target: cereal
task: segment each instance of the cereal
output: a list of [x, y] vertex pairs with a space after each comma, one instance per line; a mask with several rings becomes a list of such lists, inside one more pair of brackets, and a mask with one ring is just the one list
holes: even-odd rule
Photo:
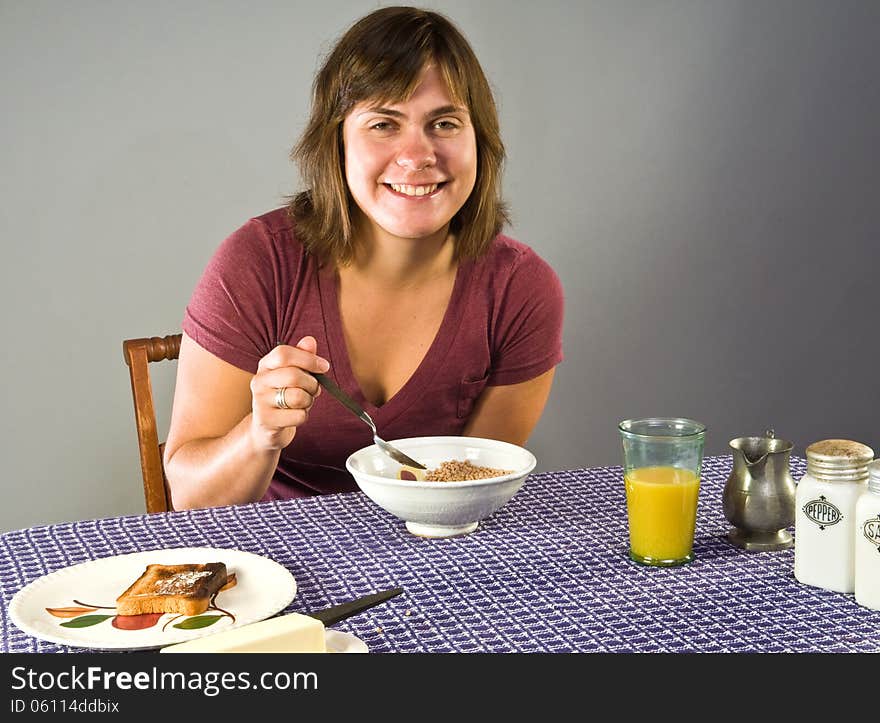
[[425, 481], [459, 481], [483, 479], [509, 474], [511, 470], [496, 469], [472, 464], [470, 461], [451, 460], [442, 462], [439, 467], [428, 471], [425, 477]]

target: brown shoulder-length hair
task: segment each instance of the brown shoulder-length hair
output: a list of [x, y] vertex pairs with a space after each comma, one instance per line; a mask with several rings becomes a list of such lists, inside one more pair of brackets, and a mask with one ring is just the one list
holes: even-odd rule
[[320, 259], [346, 264], [353, 258], [352, 221], [352, 200], [344, 175], [342, 122], [356, 104], [367, 99], [393, 103], [407, 100], [415, 90], [422, 71], [428, 64], [436, 64], [455, 102], [468, 109], [475, 132], [477, 151], [477, 174], [473, 192], [451, 221], [450, 229], [456, 236], [456, 258], [474, 258], [483, 253], [508, 219], [507, 208], [501, 197], [501, 173], [505, 155], [494, 98], [484, 72], [468, 41], [449, 19], [439, 13], [411, 7], [385, 7], [368, 14], [350, 27], [336, 44], [314, 79], [310, 120], [290, 157], [298, 163], [306, 189], [293, 196], [288, 207], [299, 237], [307, 249]]

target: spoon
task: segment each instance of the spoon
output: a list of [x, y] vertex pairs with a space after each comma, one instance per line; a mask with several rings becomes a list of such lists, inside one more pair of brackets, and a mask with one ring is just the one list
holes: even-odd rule
[[423, 470], [427, 469], [424, 465], [414, 460], [378, 436], [375, 424], [365, 410], [352, 399], [329, 378], [323, 374], [312, 372], [319, 384], [372, 429], [374, 442], [385, 453], [400, 464]]

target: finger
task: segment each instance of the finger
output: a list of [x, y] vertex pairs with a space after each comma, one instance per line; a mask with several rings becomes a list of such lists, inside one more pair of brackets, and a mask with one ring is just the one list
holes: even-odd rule
[[308, 421], [309, 413], [309, 409], [277, 409], [273, 406], [270, 410], [266, 410], [260, 414], [258, 418], [261, 426], [268, 429], [278, 431], [302, 426]]
[[251, 388], [253, 392], [258, 394], [265, 390], [274, 390], [282, 387], [301, 388], [311, 395], [316, 396], [320, 388], [319, 384], [312, 374], [297, 367], [288, 366], [275, 369], [269, 369], [259, 372], [251, 381]]
[[[297, 343], [296, 347], [303, 350], [317, 355], [317, 342], [315, 338], [311, 336], [305, 336]], [[316, 391], [312, 392], [313, 396], [316, 397], [321, 394], [321, 387], [318, 383]], [[321, 357], [317, 357], [319, 366], [326, 361]], [[329, 363], [327, 363], [327, 369], [318, 369], [319, 372], [329, 370]]]
[[253, 397], [253, 410], [254, 420], [263, 428], [278, 431], [301, 426], [308, 420], [309, 412], [313, 404], [313, 399], [303, 390], [295, 388], [284, 388], [284, 402], [287, 408], [278, 406], [281, 389], [266, 389]]
[[292, 409], [297, 410], [306, 410], [310, 408], [314, 402], [314, 396], [303, 389], [298, 387], [281, 387], [277, 389], [267, 389], [264, 395], [265, 401], [271, 406], [284, 411]]
[[317, 342], [315, 338], [311, 336], [305, 336], [296, 344], [296, 348], [298, 348], [313, 354], [317, 354]]
[[[297, 347], [310, 352], [317, 354], [317, 342], [313, 336], [305, 336], [297, 343]], [[312, 392], [313, 398], [313, 402], [322, 393], [322, 388], [320, 384], [317, 384], [315, 392]], [[327, 362], [326, 368], [316, 370], [320, 373], [322, 373], [329, 370], [329, 362]], [[328, 361], [320, 357], [318, 357], [318, 363]]]
[[306, 337], [298, 343], [303, 344], [306, 348], [300, 346], [278, 345], [265, 355], [258, 364], [258, 371], [265, 369], [276, 369], [287, 366], [293, 366], [312, 372], [326, 372], [330, 366], [329, 362], [315, 353], [314, 337]]

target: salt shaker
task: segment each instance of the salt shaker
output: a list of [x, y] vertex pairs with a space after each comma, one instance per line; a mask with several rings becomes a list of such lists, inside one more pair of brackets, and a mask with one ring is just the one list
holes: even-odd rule
[[858, 604], [876, 610], [880, 610], [880, 459], [868, 464], [869, 475], [866, 489], [860, 495], [856, 504], [854, 541], [855, 563], [855, 599]]
[[854, 541], [857, 499], [866, 488], [868, 465], [875, 455], [869, 446], [849, 440], [829, 439], [813, 443], [806, 448], [807, 471], [797, 485], [795, 501], [795, 547], [794, 576], [800, 582], [829, 590], [846, 593], [854, 592], [855, 567], [854, 562]]

